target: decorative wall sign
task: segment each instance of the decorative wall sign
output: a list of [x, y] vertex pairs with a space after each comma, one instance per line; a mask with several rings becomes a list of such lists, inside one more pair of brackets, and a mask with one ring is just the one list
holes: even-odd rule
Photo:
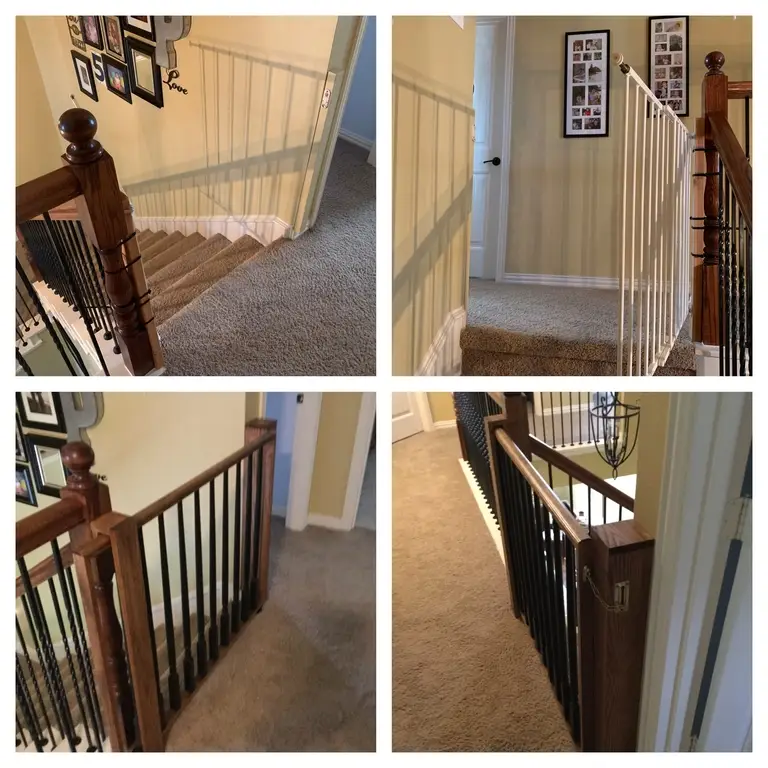
[[159, 108], [163, 108], [163, 100], [162, 81], [160, 69], [156, 64], [154, 47], [135, 38], [127, 37], [125, 41], [126, 59], [130, 81], [131, 91], [137, 96]]
[[83, 39], [89, 45], [101, 51], [104, 48], [100, 17], [96, 16], [80, 16], [80, 23]]
[[80, 16], [67, 16], [66, 18], [71, 41], [72, 45], [82, 51], [86, 51], [86, 45], [82, 37], [80, 22]]
[[64, 466], [60, 454], [61, 449], [66, 443], [65, 438], [60, 438], [29, 433], [26, 437], [28, 454], [37, 492], [46, 495], [60, 497], [60, 490], [66, 486], [66, 478], [69, 473]]
[[150, 16], [123, 16], [123, 28], [127, 31], [153, 42], [155, 41], [155, 28], [154, 17]]
[[72, 49], [71, 54], [79, 87], [81, 91], [95, 101], [98, 101], [98, 95], [90, 59], [86, 56]]
[[178, 91], [184, 95], [188, 95], [188, 90], [174, 82], [180, 75], [177, 69], [170, 69], [167, 73], [167, 78], [168, 79], [161, 81], [168, 86], [171, 91], [175, 90]]
[[128, 68], [126, 64], [105, 54], [102, 56], [105, 72], [105, 83], [108, 90], [113, 93], [119, 96], [129, 103], [132, 103], [129, 81]]
[[22, 427], [18, 412], [16, 414], [16, 457], [17, 461], [27, 462], [28, 460]]
[[175, 48], [175, 42], [188, 36], [191, 29], [191, 16], [157, 16], [155, 20], [156, 24], [156, 62], [159, 67], [170, 70], [178, 69], [177, 56]]
[[102, 16], [105, 36], [105, 48], [106, 52], [116, 58], [125, 61], [125, 59], [122, 25], [119, 16]]
[[[57, 433], [66, 434], [66, 425], [64, 420], [60, 397], [58, 393], [20, 393], [16, 393], [17, 406], [22, 425], [27, 428], [44, 430]], [[77, 52], [72, 52], [74, 56]]]
[[610, 34], [609, 30], [565, 33], [564, 97], [564, 137], [597, 137], [608, 136], [609, 98]]
[[648, 26], [649, 44], [649, 79], [651, 89], [662, 104], [668, 105], [675, 114], [682, 117], [689, 114], [688, 76], [689, 72], [689, 33], [687, 16], [671, 16], [669, 17], [650, 17]]
[[100, 82], [105, 82], [105, 76], [102, 55], [94, 52], [93, 51], [92, 55], [94, 78]]
[[33, 506], [37, 506], [37, 502], [29, 466], [16, 462], [16, 501]]

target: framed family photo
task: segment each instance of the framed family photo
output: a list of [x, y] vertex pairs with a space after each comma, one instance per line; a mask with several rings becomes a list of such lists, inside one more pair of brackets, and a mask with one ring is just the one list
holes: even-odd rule
[[16, 417], [16, 461], [27, 462], [28, 460], [22, 426], [17, 412]]
[[123, 26], [126, 31], [146, 39], [153, 42], [155, 41], [155, 25], [153, 16], [123, 16]]
[[59, 393], [16, 393], [18, 412], [22, 425], [29, 429], [38, 429], [62, 434], [66, 434], [66, 428]]
[[648, 25], [649, 75], [650, 86], [655, 96], [678, 116], [683, 117], [689, 115], [689, 91], [688, 87], [689, 65], [689, 18], [685, 16], [667, 16], [663, 17], [650, 17]]
[[125, 60], [122, 26], [119, 16], [103, 16], [102, 18], [104, 27], [106, 52], [116, 58], [121, 60]]
[[37, 506], [37, 501], [29, 466], [16, 462], [16, 501], [32, 506]]
[[85, 42], [88, 45], [100, 51], [103, 50], [103, 39], [101, 25], [99, 16], [80, 16], [80, 24], [82, 36]]
[[610, 30], [600, 30], [597, 31], [566, 33], [565, 39], [564, 94], [564, 138], [583, 138], [608, 136], [609, 124], [609, 78], [610, 56]]
[[102, 58], [105, 74], [105, 84], [108, 90], [121, 98], [127, 102], [132, 104], [128, 68], [125, 63], [104, 54]]
[[78, 84], [80, 91], [95, 101], [99, 101], [91, 61], [89, 57], [71, 49], [71, 54]]

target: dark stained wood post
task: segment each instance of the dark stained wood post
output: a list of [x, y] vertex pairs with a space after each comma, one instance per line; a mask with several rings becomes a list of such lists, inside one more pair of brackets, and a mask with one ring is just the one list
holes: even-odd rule
[[504, 413], [505, 417], [504, 428], [507, 433], [530, 461], [532, 457], [531, 446], [529, 438], [530, 433], [528, 415], [528, 402], [524, 393], [504, 393]]
[[713, 138], [710, 119], [713, 114], [720, 113], [727, 117], [728, 111], [728, 77], [721, 71], [726, 59], [721, 51], [712, 51], [704, 59], [708, 71], [703, 80], [702, 91], [703, 127], [703, 145], [706, 167], [703, 203], [703, 261], [701, 283], [701, 342], [716, 346], [719, 342], [719, 283], [720, 245], [719, 218], [720, 202], [718, 173], [719, 159]]
[[97, 122], [94, 116], [85, 109], [75, 108], [62, 113], [59, 122], [59, 132], [69, 143], [63, 158], [65, 164], [80, 184], [82, 196], [77, 198], [78, 213], [85, 231], [98, 251], [105, 273], [105, 288], [115, 315], [118, 339], [125, 365], [133, 375], [145, 375], [154, 368], [153, 352], [147, 329], [142, 322], [137, 304], [140, 297], [125, 267], [131, 259], [124, 259], [129, 233], [126, 221], [124, 201], [112, 158], [95, 138]]
[[99, 700], [112, 751], [127, 751], [135, 741], [134, 712], [122, 639], [123, 635], [114, 600], [113, 579], [115, 571], [109, 539], [94, 532], [90, 526], [95, 520], [111, 512], [111, 504], [108, 488], [97, 480], [91, 472], [95, 459], [92, 449], [82, 441], [65, 444], [61, 452], [63, 464], [69, 472], [66, 488], [61, 489], [61, 498], [77, 497], [85, 506], [85, 522], [70, 531], [71, 548], [80, 591]]
[[[594, 656], [590, 667], [583, 666], [584, 674], [592, 674], [587, 682], [594, 705], [594, 718], [591, 724], [592, 734], [584, 734], [590, 743], [585, 749], [600, 751], [636, 751], [648, 612], [653, 565], [654, 541], [633, 519], [591, 527], [590, 568], [591, 583], [585, 581], [583, 572], [579, 574], [579, 590], [587, 604], [585, 615], [580, 615], [580, 628], [588, 627], [592, 631]], [[626, 610], [615, 610], [623, 593]], [[595, 596], [592, 585], [600, 597]]]
[[[263, 457], [261, 484], [261, 521], [256, 521], [259, 525], [259, 550], [257, 556], [253, 558], [253, 567], [257, 585], [256, 604], [256, 610], [261, 610], [268, 597], [269, 583], [269, 549], [271, 533], [271, 522], [276, 442], [273, 440], [262, 447]], [[267, 432], [272, 432], [276, 434], [277, 424], [275, 419], [253, 419], [246, 424], [245, 435], [245, 443], [251, 442]], [[256, 488], [256, 467], [254, 463], [254, 488]]]

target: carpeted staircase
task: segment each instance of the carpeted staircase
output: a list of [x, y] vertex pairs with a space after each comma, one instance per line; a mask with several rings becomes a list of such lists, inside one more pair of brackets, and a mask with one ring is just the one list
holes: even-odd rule
[[257, 258], [266, 250], [262, 244], [248, 235], [238, 238], [234, 243], [219, 233], [207, 239], [197, 232], [187, 236], [179, 232], [172, 232], [144, 230], [137, 235], [148, 285], [151, 291], [152, 307], [159, 333], [162, 339], [162, 325], [168, 320], [197, 299], [220, 280], [246, 261]]
[[[552, 286], [507, 284], [472, 280], [467, 325], [461, 333], [462, 375], [488, 376], [493, 375], [616, 376], [617, 345], [615, 336], [618, 296], [616, 291]], [[690, 336], [690, 315], [664, 365], [654, 375], [695, 376], [694, 346]]]

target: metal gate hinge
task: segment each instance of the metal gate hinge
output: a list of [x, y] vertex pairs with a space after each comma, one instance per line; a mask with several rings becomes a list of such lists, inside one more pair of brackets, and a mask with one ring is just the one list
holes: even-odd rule
[[323, 93], [321, 104], [321, 108], [328, 109], [331, 98], [332, 93], [332, 89], [326, 88]]

